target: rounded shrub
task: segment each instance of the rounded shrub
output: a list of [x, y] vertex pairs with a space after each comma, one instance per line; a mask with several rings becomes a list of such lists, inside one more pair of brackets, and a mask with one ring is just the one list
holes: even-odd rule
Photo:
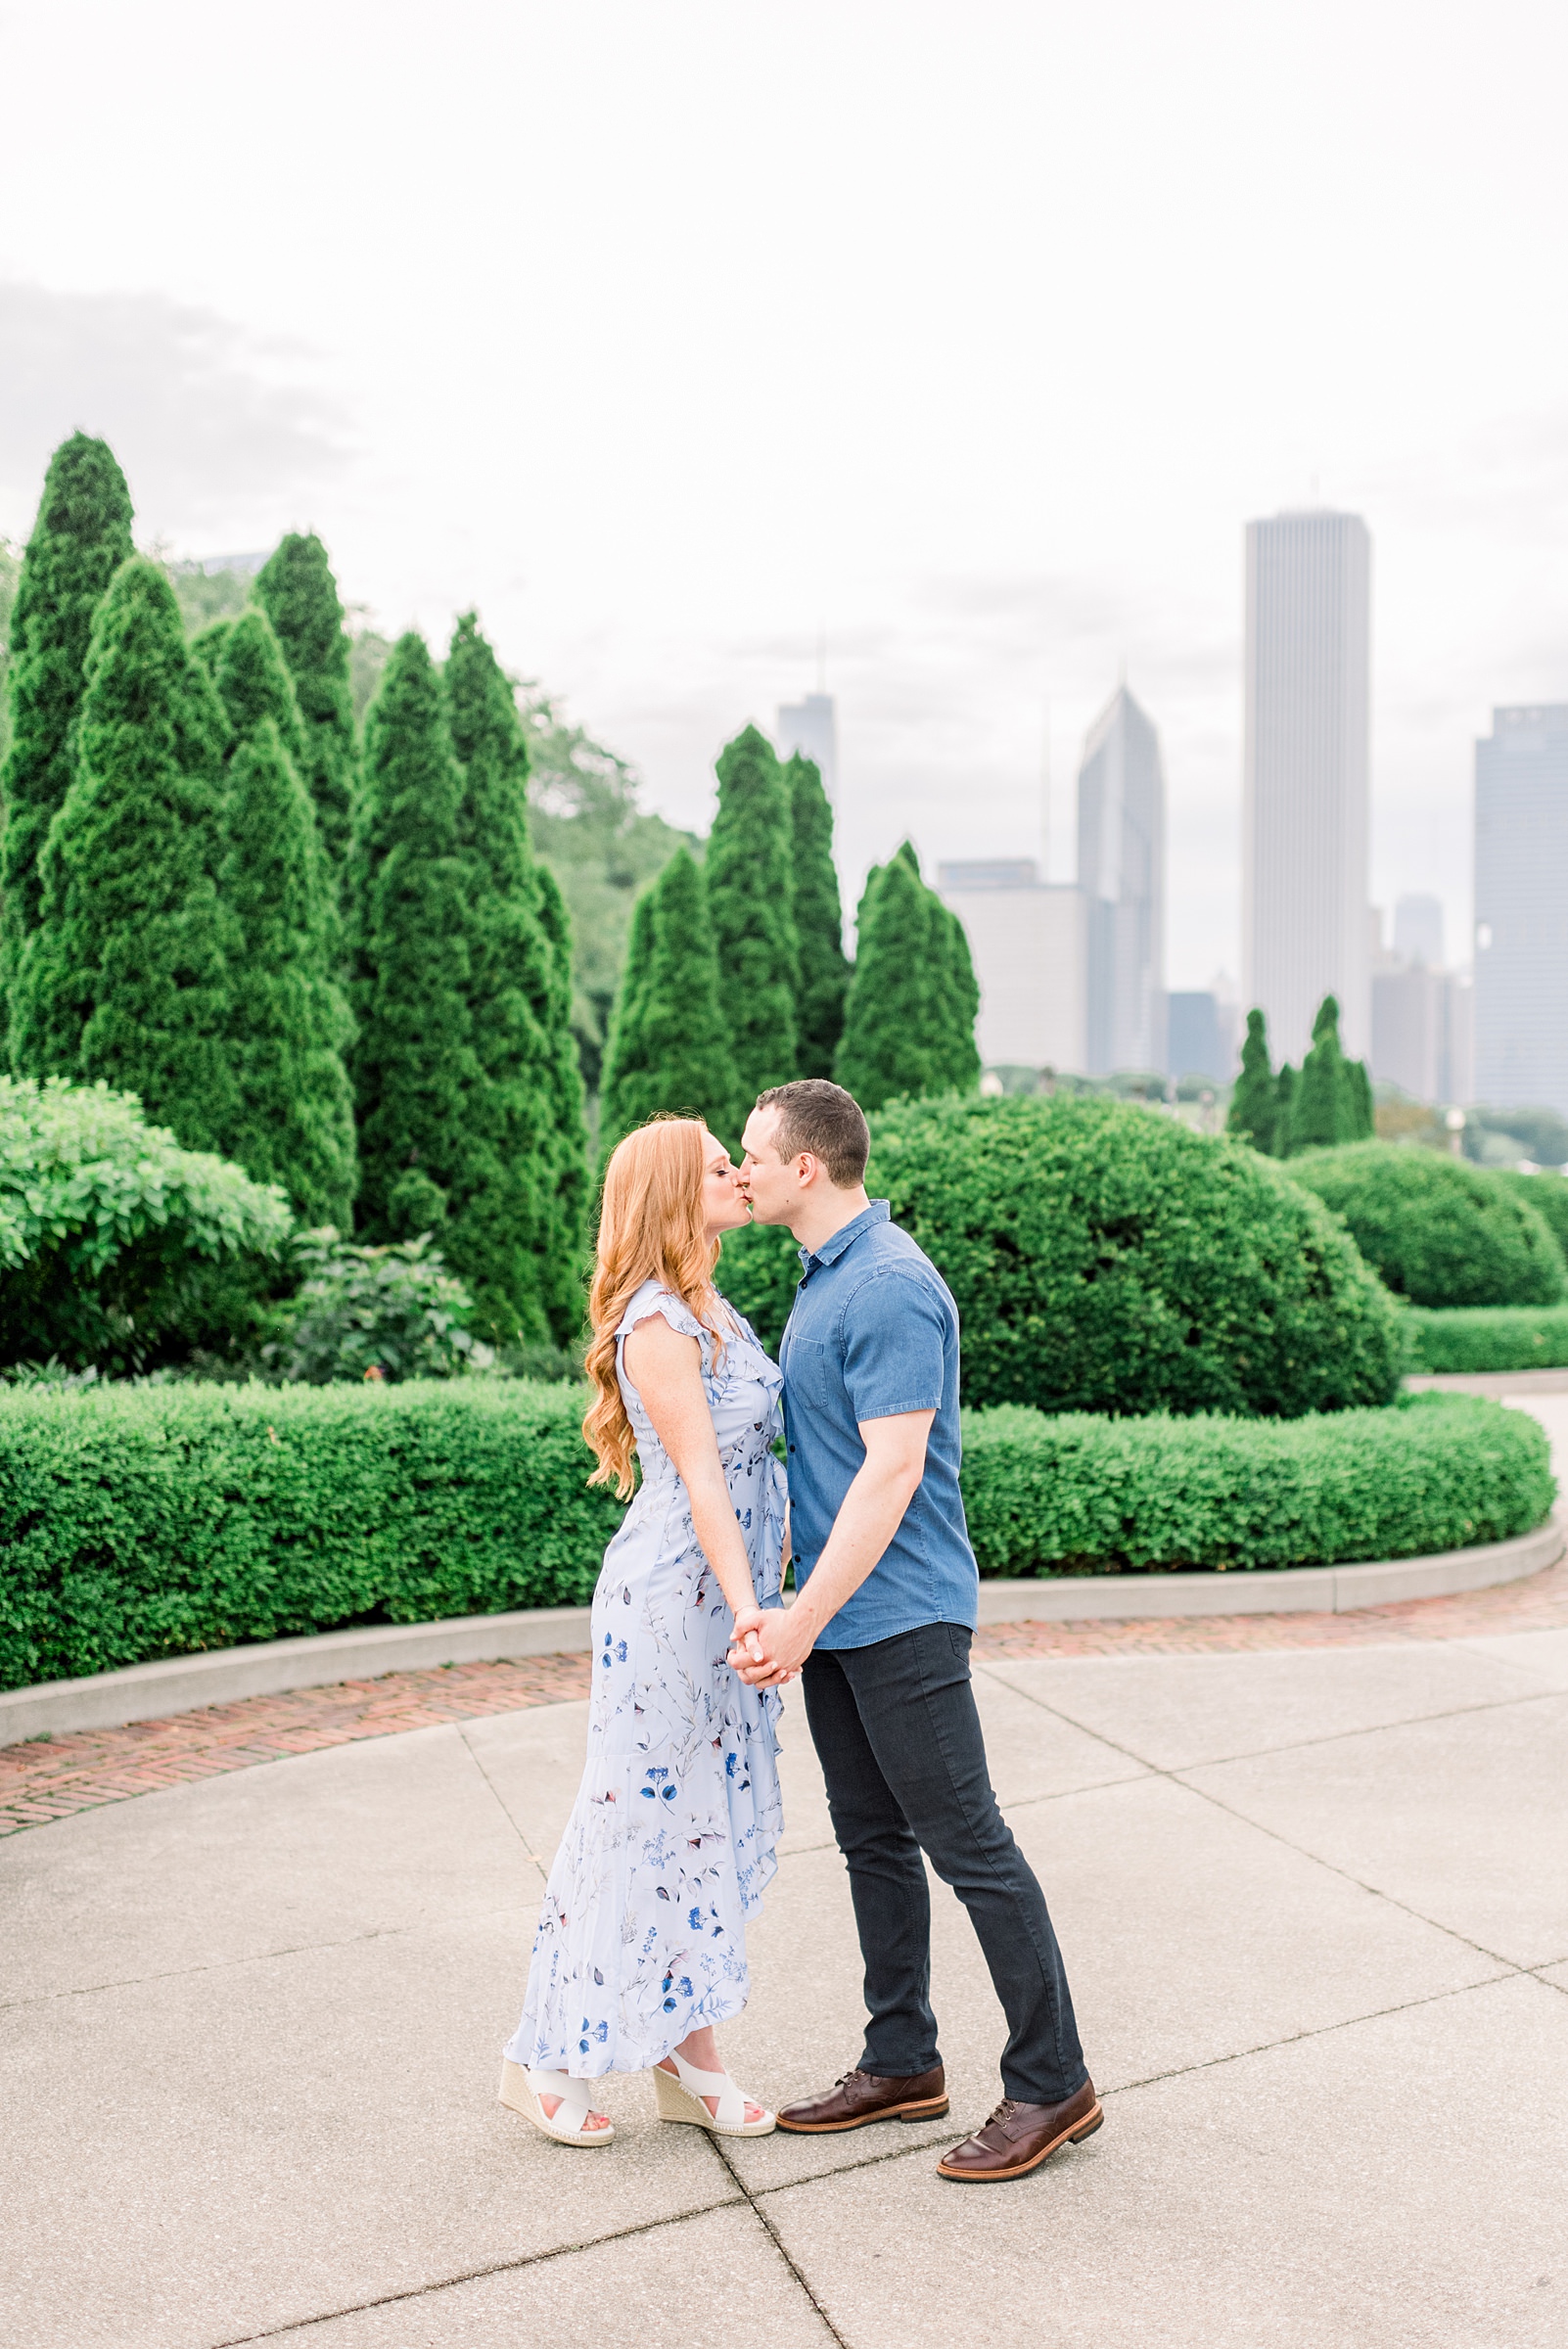
[[971, 1406], [1019, 1402], [1049, 1410], [1288, 1415], [1386, 1403], [1397, 1387], [1402, 1355], [1395, 1309], [1340, 1225], [1271, 1162], [1232, 1140], [1200, 1136], [1166, 1117], [1128, 1103], [1061, 1096], [953, 1100], [902, 1104], [875, 1117], [868, 1185], [939, 1267], [955, 1297], [963, 1324], [963, 1399]]
[[1343, 1220], [1366, 1260], [1392, 1291], [1424, 1308], [1550, 1305], [1568, 1295], [1568, 1275], [1562, 1252], [1539, 1210], [1490, 1173], [1426, 1148], [1370, 1141], [1302, 1154], [1286, 1163], [1290, 1179], [1310, 1189]]
[[1547, 1170], [1532, 1174], [1513, 1169], [1487, 1170], [1488, 1177], [1537, 1211], [1548, 1226], [1568, 1263], [1568, 1180], [1562, 1174]]

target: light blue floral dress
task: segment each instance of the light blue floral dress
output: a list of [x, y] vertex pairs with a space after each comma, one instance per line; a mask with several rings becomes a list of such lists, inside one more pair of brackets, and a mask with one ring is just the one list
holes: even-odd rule
[[725, 1661], [734, 1618], [695, 1535], [687, 1491], [656, 1435], [623, 1362], [625, 1336], [654, 1313], [700, 1341], [704, 1387], [760, 1605], [779, 1604], [787, 1484], [773, 1451], [783, 1377], [738, 1315], [722, 1351], [679, 1299], [651, 1279], [636, 1292], [617, 1331], [618, 1375], [642, 1467], [642, 1484], [606, 1553], [592, 1607], [593, 1673], [586, 1766], [574, 1811], [551, 1870], [533, 1950], [522, 2020], [505, 2053], [516, 2063], [586, 2077], [651, 2068], [693, 2031], [736, 2015], [747, 2003], [746, 1924], [775, 1869], [782, 1816], [776, 1758], [780, 1696], [742, 1683]]

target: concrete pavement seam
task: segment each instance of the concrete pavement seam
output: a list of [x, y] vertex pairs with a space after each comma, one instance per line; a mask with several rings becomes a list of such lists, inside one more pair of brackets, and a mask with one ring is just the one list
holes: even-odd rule
[[741, 2192], [705, 2205], [509, 2260], [493, 2262], [404, 2289], [375, 2296], [240, 2336], [232, 2336], [208, 2344], [208, 2349], [249, 2349], [250, 2344], [282, 2337], [376, 2308], [405, 2303], [493, 2276], [515, 2273], [567, 2256], [682, 2224], [719, 2210], [743, 2206], [749, 2198]]
[[518, 1839], [523, 1844], [527, 1861], [533, 1865], [544, 1874], [545, 1868], [541, 1856], [529, 1848], [531, 1839], [527, 1836], [491, 1778], [481, 1758], [469, 1741], [465, 1727], [460, 1725], [452, 1725], [458, 1727], [458, 1738]]
[[720, 2139], [714, 2137], [710, 2141], [724, 2169], [747, 2202], [786, 2269], [793, 2278], [825, 2329], [840, 2349], [849, 2349], [849, 2345], [818, 2298], [805, 2275], [789, 2251], [769, 2214], [765, 2212], [735, 2167]]

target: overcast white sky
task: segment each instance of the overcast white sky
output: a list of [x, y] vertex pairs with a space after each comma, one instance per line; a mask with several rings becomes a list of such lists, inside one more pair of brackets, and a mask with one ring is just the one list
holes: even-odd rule
[[1468, 926], [1471, 745], [1494, 702], [1568, 698], [1568, 143], [1562, 132], [1568, 16], [1560, 1], [1173, 0], [279, 0], [244, 13], [191, 0], [0, 2], [6, 200], [0, 207], [0, 532], [26, 534], [48, 449], [76, 425], [111, 438], [132, 482], [140, 535], [196, 555], [264, 546], [287, 526], [319, 529], [345, 589], [392, 632], [477, 604], [503, 654], [642, 769], [650, 802], [680, 822], [706, 824], [718, 744], [813, 683], [819, 624], [840, 713], [843, 860], [852, 878], [909, 831], [925, 858], [1037, 850], [1048, 707], [1056, 877], [1071, 877], [1073, 782], [1083, 733], [1125, 670], [1163, 732], [1170, 784], [1170, 984], [1198, 987], [1238, 956], [1243, 521], [1317, 497], [1364, 513], [1374, 537], [1373, 897], [1439, 891], [1457, 945]]

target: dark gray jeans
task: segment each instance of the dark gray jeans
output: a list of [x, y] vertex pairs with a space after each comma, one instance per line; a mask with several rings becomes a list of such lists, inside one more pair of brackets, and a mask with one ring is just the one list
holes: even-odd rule
[[992, 1785], [971, 1683], [968, 1628], [934, 1623], [864, 1647], [813, 1651], [804, 1666], [803, 1683], [808, 1727], [824, 1773], [834, 1832], [848, 1865], [862, 1957], [869, 2020], [860, 2068], [884, 2078], [915, 2076], [941, 2061], [930, 1995], [930, 1903], [921, 1850], [968, 1910], [1010, 2029], [1000, 2064], [1004, 2093], [1026, 2102], [1051, 2104], [1072, 2096], [1086, 2078], [1065, 1969], [1041, 1889], [1000, 1814]]

